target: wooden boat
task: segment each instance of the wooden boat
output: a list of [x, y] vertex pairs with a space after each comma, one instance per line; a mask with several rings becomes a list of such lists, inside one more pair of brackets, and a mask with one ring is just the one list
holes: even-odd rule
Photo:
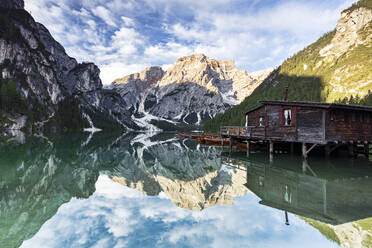
[[217, 136], [213, 137], [204, 137], [204, 141], [206, 145], [208, 145], [227, 146], [229, 145], [229, 140], [230, 139], [226, 138], [223, 139]]
[[202, 135], [190, 135], [191, 139], [197, 139], [202, 137]]
[[230, 145], [229, 140], [229, 138], [221, 138], [220, 136], [216, 135], [207, 134], [197, 135], [193, 135], [182, 133], [178, 133], [178, 135], [182, 138], [186, 138], [191, 139], [189, 138], [196, 140], [197, 144], [204, 144], [212, 146], [228, 146]]
[[182, 133], [178, 133], [178, 135], [182, 138], [190, 138], [190, 135]]
[[200, 136], [196, 138], [197, 145], [198, 144], [205, 144], [205, 141], [203, 136]]
[[182, 138], [188, 138], [195, 139], [195, 140], [199, 138], [203, 137], [203, 135], [198, 135], [188, 134], [182, 133], [178, 133], [178, 135]]

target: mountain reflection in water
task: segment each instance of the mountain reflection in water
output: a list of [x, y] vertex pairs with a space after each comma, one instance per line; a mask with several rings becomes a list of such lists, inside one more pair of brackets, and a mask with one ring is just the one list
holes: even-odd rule
[[[253, 154], [248, 158], [237, 154], [227, 158], [220, 148], [197, 146], [193, 140], [180, 140], [173, 134], [131, 134], [121, 135], [97, 133], [92, 136], [84, 133], [50, 137], [39, 136], [27, 137], [20, 142], [15, 139], [0, 138], [0, 242], [2, 247], [89, 247], [167, 247], [171, 246], [184, 247], [239, 247], [243, 246], [260, 247], [313, 247], [347, 247], [368, 246], [372, 232], [372, 220], [364, 218], [371, 217], [371, 181], [372, 171], [368, 162], [356, 160], [353, 166], [350, 161], [340, 162], [310, 161], [310, 165], [291, 157], [279, 156], [270, 164], [265, 155]], [[289, 226], [284, 225], [285, 219], [283, 210], [289, 212]]]

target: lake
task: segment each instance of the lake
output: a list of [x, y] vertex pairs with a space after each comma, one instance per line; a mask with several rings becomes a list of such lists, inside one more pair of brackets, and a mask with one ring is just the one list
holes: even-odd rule
[[271, 162], [266, 152], [251, 153], [248, 158], [244, 152], [234, 151], [231, 155], [226, 148], [198, 145], [192, 140], [185, 140], [172, 133], [144, 133], [110, 134], [99, 132], [94, 134], [82, 133], [47, 136], [38, 135], [18, 138], [0, 137], [0, 247], [205, 247], [372, 247], [372, 163], [366, 159], [334, 159], [327, 161], [320, 158], [312, 158], [304, 163], [299, 155], [275, 154]]

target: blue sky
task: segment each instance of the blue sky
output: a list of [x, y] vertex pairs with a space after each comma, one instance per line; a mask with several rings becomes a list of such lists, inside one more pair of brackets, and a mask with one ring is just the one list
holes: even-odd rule
[[314, 0], [310, 1], [298, 0], [229, 0], [108, 0], [104, 1], [92, 0], [25, 0], [25, 7], [36, 19], [47, 27], [56, 40], [64, 46], [68, 54], [80, 61], [90, 61], [95, 63], [101, 68], [101, 78], [104, 84], [109, 84], [114, 79], [130, 73], [138, 72], [151, 65], [158, 65], [166, 68], [180, 57], [196, 53], [202, 53], [215, 59], [233, 59], [239, 69], [244, 69], [250, 72], [278, 66], [284, 60], [335, 27], [341, 11], [352, 4], [355, 0]]

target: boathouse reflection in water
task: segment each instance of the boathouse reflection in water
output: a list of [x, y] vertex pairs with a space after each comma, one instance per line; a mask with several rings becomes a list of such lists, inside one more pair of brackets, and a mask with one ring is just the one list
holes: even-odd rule
[[[298, 161], [298, 167], [294, 167], [292, 162], [291, 167], [287, 167], [279, 161], [271, 163], [260, 161], [251, 156], [249, 159], [245, 159], [244, 164], [246, 165], [247, 175], [246, 187], [261, 199], [260, 204], [290, 212], [301, 216], [306, 217], [333, 225], [337, 225], [362, 219], [372, 217], [372, 169], [368, 161], [363, 160], [356, 166], [352, 167], [347, 164], [334, 166], [331, 162], [321, 161], [315, 162], [313, 168], [309, 165], [307, 161]], [[241, 163], [241, 158], [238, 163]]]

